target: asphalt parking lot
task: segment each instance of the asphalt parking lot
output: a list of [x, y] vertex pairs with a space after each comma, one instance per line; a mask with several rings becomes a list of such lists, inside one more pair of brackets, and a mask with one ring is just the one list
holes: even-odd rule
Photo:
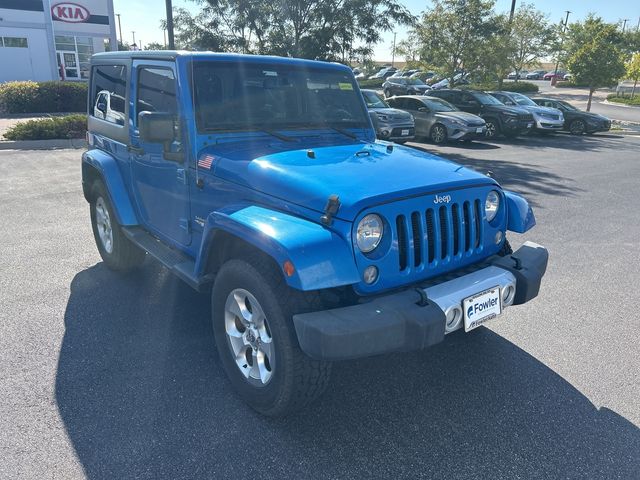
[[640, 138], [611, 134], [579, 138], [564, 135], [446, 146], [410, 144], [490, 174], [508, 188], [525, 194], [534, 206], [539, 226], [525, 235], [510, 237], [514, 247], [528, 239], [544, 244], [550, 251], [550, 264], [540, 297], [528, 305], [511, 309], [500, 319], [469, 335], [455, 335], [431, 350], [336, 364], [331, 386], [319, 402], [292, 417], [277, 420], [260, 417], [239, 402], [220, 368], [209, 325], [209, 298], [196, 293], [149, 260], [139, 272], [124, 278], [107, 270], [100, 261], [90, 230], [88, 208], [81, 194], [79, 151], [0, 151], [0, 478], [82, 478], [99, 479], [156, 478], [323, 478], [638, 479], [640, 468], [640, 362], [638, 296], [640, 281]]

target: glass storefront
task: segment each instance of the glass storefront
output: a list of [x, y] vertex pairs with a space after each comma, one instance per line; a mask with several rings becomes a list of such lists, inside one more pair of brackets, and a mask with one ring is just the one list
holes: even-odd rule
[[89, 64], [90, 58], [94, 51], [93, 37], [69, 36], [55, 36], [56, 48], [56, 54], [60, 78], [64, 80], [88, 80], [90, 67]]

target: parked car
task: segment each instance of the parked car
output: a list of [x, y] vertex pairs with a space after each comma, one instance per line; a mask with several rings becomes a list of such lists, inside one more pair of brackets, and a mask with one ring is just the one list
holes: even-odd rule
[[389, 106], [403, 110], [412, 115], [415, 121], [415, 135], [429, 138], [433, 143], [440, 144], [450, 140], [458, 140], [469, 141], [486, 135], [486, 122], [481, 118], [473, 114], [461, 111], [453, 105], [440, 98], [425, 96], [399, 96], [388, 99]]
[[422, 95], [432, 88], [421, 80], [415, 78], [397, 77], [390, 77], [381, 85], [386, 98], [397, 95]]
[[124, 111], [124, 106], [125, 98], [121, 95], [116, 94], [106, 90], [102, 90], [95, 96], [95, 103], [93, 107], [93, 115], [98, 118], [120, 125], [124, 125], [125, 120]]
[[530, 72], [524, 77], [528, 80], [538, 80], [543, 79], [544, 76], [547, 72], [544, 70], [536, 70], [532, 72]]
[[518, 107], [506, 106], [494, 97], [487, 93], [479, 91], [450, 89], [431, 90], [428, 95], [441, 98], [451, 103], [461, 110], [480, 116], [486, 121], [486, 136], [490, 138], [495, 137], [501, 134], [511, 137], [529, 133], [533, 127], [534, 122], [533, 115], [527, 111]]
[[543, 75], [543, 80], [551, 80], [555, 77], [557, 80], [562, 79], [567, 72], [562, 71], [558, 69], [557, 74], [555, 71], [551, 71]]
[[393, 75], [397, 70], [395, 67], [385, 67], [383, 68], [373, 75], [369, 77], [369, 79], [373, 79], [384, 78], [385, 79]]
[[564, 123], [564, 118], [562, 113], [559, 109], [540, 106], [534, 102], [528, 97], [520, 93], [504, 91], [487, 92], [507, 106], [516, 106], [525, 109], [533, 115], [534, 121], [534, 129], [540, 132], [547, 132], [551, 131], [562, 130]]
[[[219, 362], [239, 396], [258, 412], [275, 417], [306, 406], [326, 389], [333, 361], [423, 349], [442, 342], [448, 333], [464, 329], [465, 333], [538, 296], [549, 255], [544, 247], [527, 241], [514, 253], [507, 240], [507, 231], [525, 233], [535, 225], [534, 213], [523, 196], [504, 190], [494, 179], [429, 153], [377, 141], [359, 88], [350, 69], [340, 64], [269, 56], [180, 52], [104, 52], [92, 56], [88, 105], [94, 106], [96, 93], [104, 89], [124, 95], [125, 125], [108, 122], [88, 112], [88, 146], [81, 159], [82, 185], [96, 244], [105, 266], [123, 273], [153, 258], [195, 290], [211, 296], [211, 323]], [[118, 282], [119, 276], [97, 276], [104, 282]], [[174, 303], [191, 296], [177, 295], [167, 300]], [[149, 302], [141, 288], [139, 303]], [[169, 304], [179, 312], [181, 304]]]
[[529, 72], [526, 70], [522, 70], [519, 72], [513, 71], [508, 74], [507, 78], [512, 80], [525, 78], [528, 74]]
[[401, 144], [413, 139], [415, 135], [415, 123], [412, 115], [396, 108], [391, 108], [377, 92], [373, 90], [361, 90], [364, 99], [375, 129], [377, 138], [384, 140], [393, 141]]
[[604, 116], [589, 112], [582, 111], [565, 101], [541, 97], [536, 97], [531, 100], [541, 106], [558, 109], [563, 112], [564, 120], [563, 130], [569, 131], [571, 134], [578, 135], [609, 131], [611, 127], [611, 120]]
[[573, 74], [569, 73], [567, 73], [563, 76], [563, 80], [568, 81], [573, 79]]
[[427, 81], [436, 75], [436, 72], [430, 71], [419, 71], [411, 75], [411, 78], [417, 78], [426, 82], [427, 84]]

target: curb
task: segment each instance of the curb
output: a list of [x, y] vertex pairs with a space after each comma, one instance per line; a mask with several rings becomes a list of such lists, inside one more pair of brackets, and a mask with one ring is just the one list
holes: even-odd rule
[[0, 150], [8, 150], [12, 149], [21, 150], [58, 149], [77, 149], [86, 147], [86, 139], [51, 139], [49, 140], [30, 140], [8, 141], [0, 141]]
[[615, 102], [611, 102], [607, 100], [605, 100], [598, 103], [608, 105], [619, 107], [628, 108], [636, 108], [636, 109], [640, 108], [640, 105], [631, 105]]

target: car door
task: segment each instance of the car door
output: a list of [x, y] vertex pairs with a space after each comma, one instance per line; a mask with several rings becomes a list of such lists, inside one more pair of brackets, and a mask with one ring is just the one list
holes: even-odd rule
[[130, 143], [132, 178], [132, 188], [140, 217], [146, 227], [159, 236], [184, 246], [189, 245], [191, 241], [189, 221], [190, 216], [189, 193], [186, 164], [165, 158], [165, 144], [145, 142], [140, 138], [138, 126], [138, 117], [141, 112], [158, 112], [172, 114], [179, 118], [179, 101], [174, 63], [169, 62], [147, 61], [138, 61], [133, 64], [134, 71], [133, 108], [130, 108], [132, 125]]
[[421, 101], [417, 99], [407, 98], [405, 99], [406, 105], [406, 110], [414, 116], [416, 136], [428, 136], [431, 127], [433, 114], [427, 106]]
[[475, 98], [474, 96], [467, 92], [457, 92], [460, 97], [459, 103], [455, 104], [458, 108], [464, 111], [478, 115], [480, 114], [481, 107], [479, 102]]

